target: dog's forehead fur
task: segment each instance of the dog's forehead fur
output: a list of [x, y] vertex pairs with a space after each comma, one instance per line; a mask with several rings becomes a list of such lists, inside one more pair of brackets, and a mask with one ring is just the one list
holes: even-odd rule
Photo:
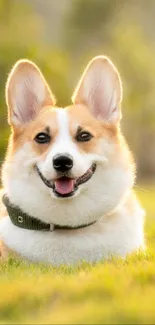
[[[65, 136], [69, 136], [72, 142], [76, 143], [77, 149], [84, 152], [98, 152], [98, 147], [97, 143], [102, 137], [115, 143], [119, 143], [118, 128], [114, 125], [106, 123], [102, 121], [98, 120], [91, 115], [87, 107], [83, 105], [73, 105], [65, 108], [51, 107], [43, 107], [39, 113], [34, 120], [21, 127], [13, 127], [13, 135], [11, 138], [11, 152], [12, 154], [16, 152], [27, 142], [32, 142], [32, 146], [37, 155], [44, 154], [55, 142], [59, 134], [61, 133], [62, 141], [65, 140]], [[92, 140], [88, 142], [77, 142], [75, 139], [77, 131], [80, 126], [82, 130], [90, 132], [93, 136]], [[34, 140], [35, 136], [41, 132], [46, 132], [50, 134], [52, 141], [49, 143], [42, 145], [37, 144]]]

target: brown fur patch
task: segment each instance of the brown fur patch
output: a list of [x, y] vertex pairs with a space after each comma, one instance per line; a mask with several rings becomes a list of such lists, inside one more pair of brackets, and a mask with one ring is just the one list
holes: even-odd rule
[[[4, 194], [4, 191], [2, 190], [0, 190], [0, 220], [6, 217], [8, 214], [6, 209], [2, 202], [2, 198]], [[3, 259], [7, 258], [9, 251], [3, 242], [0, 239], [0, 260]]]
[[[70, 132], [72, 136], [74, 142], [76, 143], [80, 150], [89, 153], [97, 152], [98, 142], [99, 139], [104, 137], [111, 140], [116, 141], [118, 133], [118, 129], [115, 125], [111, 125], [100, 120], [95, 119], [89, 112], [89, 111], [86, 106], [82, 105], [74, 105], [76, 106], [71, 106], [68, 108], [69, 116]], [[84, 130], [90, 132], [93, 136], [94, 137], [90, 140], [92, 141], [84, 142], [80, 142], [76, 141], [75, 137], [77, 130], [79, 126]]]
[[[37, 155], [42, 155], [48, 151], [49, 147], [53, 144], [56, 137], [58, 133], [58, 125], [57, 120], [56, 111], [54, 108], [50, 107], [47, 107], [43, 108], [34, 121], [27, 123], [25, 126], [21, 127], [14, 127], [12, 131], [12, 134], [10, 140], [10, 147], [9, 154], [13, 154], [21, 147], [27, 142], [31, 142], [33, 150], [35, 151]], [[51, 139], [49, 143], [41, 145], [34, 141], [34, 139], [38, 133], [42, 132], [46, 132], [47, 134], [47, 127], [48, 129], [48, 133], [50, 133]]]

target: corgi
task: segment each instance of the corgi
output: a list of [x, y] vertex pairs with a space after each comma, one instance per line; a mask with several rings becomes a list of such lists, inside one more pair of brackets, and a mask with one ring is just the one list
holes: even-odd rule
[[3, 193], [0, 214], [0, 222], [1, 256], [5, 246], [5, 253], [10, 250], [18, 256], [32, 261], [49, 263], [56, 266], [63, 264], [73, 265], [85, 261], [91, 263], [115, 257], [125, 258], [130, 253], [145, 249], [144, 232], [144, 212], [139, 203], [133, 190], [135, 178], [135, 162], [122, 134], [120, 126], [121, 115], [122, 85], [120, 76], [116, 68], [109, 58], [102, 56], [97, 56], [90, 61], [83, 74], [72, 96], [72, 105], [64, 108], [57, 107], [55, 98], [38, 67], [32, 62], [28, 60], [19, 60], [15, 65], [9, 75], [6, 86], [6, 102], [8, 109], [8, 120], [11, 127], [11, 134], [5, 161], [2, 170]]

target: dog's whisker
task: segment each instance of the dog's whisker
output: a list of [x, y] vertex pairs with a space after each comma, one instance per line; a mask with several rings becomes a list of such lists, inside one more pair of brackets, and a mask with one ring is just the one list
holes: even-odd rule
[[149, 189], [143, 188], [138, 185], [135, 185], [134, 187], [143, 192], [147, 193], [151, 193], [151, 190]]

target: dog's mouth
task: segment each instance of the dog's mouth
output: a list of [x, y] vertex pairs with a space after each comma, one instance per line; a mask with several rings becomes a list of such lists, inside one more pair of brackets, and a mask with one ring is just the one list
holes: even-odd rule
[[78, 178], [73, 178], [65, 176], [60, 177], [51, 182], [45, 178], [39, 169], [37, 165], [36, 168], [37, 171], [39, 176], [46, 186], [52, 189], [56, 196], [64, 198], [65, 197], [69, 197], [73, 196], [76, 191], [80, 185], [87, 182], [93, 175], [96, 169], [96, 163], [93, 163], [89, 169], [88, 168], [87, 172]]

